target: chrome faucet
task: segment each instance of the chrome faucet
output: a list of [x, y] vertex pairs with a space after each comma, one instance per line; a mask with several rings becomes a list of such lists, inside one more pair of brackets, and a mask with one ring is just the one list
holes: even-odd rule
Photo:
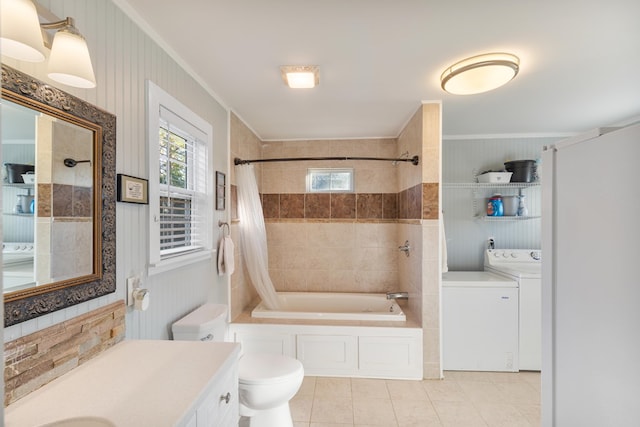
[[408, 299], [409, 297], [408, 292], [387, 292], [386, 294], [386, 298], [390, 300], [391, 299]]
[[403, 246], [399, 246], [398, 249], [403, 252], [405, 252], [405, 254], [408, 258], [410, 256], [410, 252], [411, 248], [408, 240], [406, 240]]

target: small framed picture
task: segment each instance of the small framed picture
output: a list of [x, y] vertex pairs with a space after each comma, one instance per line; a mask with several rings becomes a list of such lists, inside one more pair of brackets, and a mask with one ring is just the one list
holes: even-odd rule
[[117, 173], [117, 201], [122, 202], [142, 204], [148, 204], [148, 180]]
[[225, 206], [226, 178], [224, 173], [216, 171], [216, 210], [225, 210]]

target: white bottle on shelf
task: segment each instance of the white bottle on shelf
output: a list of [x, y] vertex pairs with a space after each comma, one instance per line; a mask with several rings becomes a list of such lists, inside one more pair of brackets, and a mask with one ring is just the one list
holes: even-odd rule
[[520, 194], [519, 199], [519, 204], [517, 214], [519, 216], [525, 217], [528, 216], [528, 212], [527, 208], [525, 204], [525, 196]]

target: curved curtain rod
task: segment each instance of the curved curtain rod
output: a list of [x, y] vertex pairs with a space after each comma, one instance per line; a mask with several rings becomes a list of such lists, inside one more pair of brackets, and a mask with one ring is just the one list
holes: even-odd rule
[[334, 160], [370, 160], [381, 161], [404, 162], [410, 162], [414, 165], [419, 165], [419, 156], [416, 155], [411, 158], [385, 158], [363, 157], [310, 157], [288, 158], [255, 159], [249, 160], [245, 160], [238, 158], [234, 158], [234, 165], [248, 164], [252, 163], [273, 162], [300, 161]]

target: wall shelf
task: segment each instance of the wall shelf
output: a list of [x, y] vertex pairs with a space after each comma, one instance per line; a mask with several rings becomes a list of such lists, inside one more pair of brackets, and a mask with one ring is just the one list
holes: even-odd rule
[[[492, 222], [503, 222], [524, 221], [539, 218], [541, 216], [505, 216], [497, 217], [485, 215], [486, 211], [486, 198], [496, 190], [516, 190], [521, 197], [524, 189], [536, 187], [540, 187], [541, 182], [530, 182], [530, 183], [522, 182], [498, 183], [476, 183], [472, 182], [450, 183], [443, 183], [443, 189], [456, 189], [471, 190], [473, 195], [471, 200], [472, 216], [477, 219]], [[479, 206], [479, 200], [482, 200], [482, 204]]]
[[485, 189], [508, 188], [513, 188], [517, 189], [522, 188], [535, 187], [540, 186], [540, 182], [533, 182], [529, 183], [521, 182], [511, 182], [509, 183], [443, 183], [443, 188], [460, 189]]
[[33, 189], [35, 185], [36, 184], [30, 183], [3, 183], [3, 187], [11, 187], [18, 188]]
[[519, 221], [523, 221], [542, 218], [539, 216], [488, 216], [480, 216], [476, 217], [476, 218], [491, 222], [500, 222]]

